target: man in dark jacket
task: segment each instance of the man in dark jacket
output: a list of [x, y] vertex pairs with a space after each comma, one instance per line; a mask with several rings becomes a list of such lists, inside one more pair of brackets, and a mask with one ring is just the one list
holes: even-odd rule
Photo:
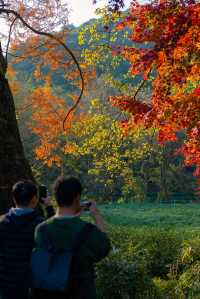
[[[37, 188], [32, 181], [25, 180], [17, 183], [13, 186], [13, 199], [15, 204], [15, 208], [11, 208], [8, 213], [0, 218], [0, 297], [3, 299], [27, 299], [30, 286], [30, 258], [34, 242], [34, 231], [36, 226], [44, 220], [38, 213], [36, 210], [36, 206], [38, 205]], [[49, 199], [43, 199], [46, 209], [48, 217], [53, 216], [54, 212]]]
[[34, 296], [35, 299], [61, 299], [95, 299], [96, 295], [95, 282], [94, 265], [105, 257], [108, 253], [110, 249], [110, 242], [106, 232], [105, 224], [96, 206], [95, 202], [92, 202], [90, 208], [90, 212], [95, 224], [89, 223], [79, 218], [81, 210], [80, 199], [82, 188], [80, 182], [75, 178], [65, 178], [61, 177], [55, 182], [54, 189], [55, 196], [58, 206], [57, 212], [55, 216], [39, 225], [36, 229], [36, 240], [35, 248], [45, 248], [45, 236], [42, 231], [45, 225], [50, 239], [57, 249], [62, 248], [69, 249], [80, 232], [87, 224], [88, 230], [78, 249], [74, 254], [71, 271], [71, 281], [69, 286], [69, 290], [65, 293], [53, 293], [47, 290], [33, 290]]

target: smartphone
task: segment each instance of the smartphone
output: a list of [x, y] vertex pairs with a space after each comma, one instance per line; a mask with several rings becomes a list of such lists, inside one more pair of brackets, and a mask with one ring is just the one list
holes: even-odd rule
[[82, 201], [80, 205], [82, 210], [85, 211], [89, 211], [92, 203], [89, 201], [84, 201], [83, 203]]
[[43, 185], [40, 185], [38, 189], [39, 197], [39, 201], [43, 202], [42, 201], [42, 198], [47, 198], [47, 186]]

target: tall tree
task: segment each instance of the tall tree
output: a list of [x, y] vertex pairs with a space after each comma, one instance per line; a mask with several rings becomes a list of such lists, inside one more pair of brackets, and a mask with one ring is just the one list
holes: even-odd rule
[[0, 188], [0, 210], [3, 212], [8, 206], [8, 201], [11, 197], [10, 195], [11, 185], [19, 179], [26, 178], [33, 179], [32, 173], [28, 163], [25, 158], [22, 143], [20, 137], [16, 118], [14, 102], [10, 87], [6, 78], [6, 62], [1, 49], [0, 50], [0, 133]]
[[[14, 103], [12, 93], [6, 75], [8, 64], [8, 55], [14, 55], [12, 48], [14, 44], [19, 46], [27, 40], [27, 45], [32, 46], [31, 51], [42, 47], [41, 44], [36, 44], [40, 41], [33, 35], [41, 35], [40, 42], [46, 45], [49, 43], [48, 49], [61, 47], [71, 57], [77, 68], [81, 81], [80, 88], [81, 92], [77, 97], [73, 106], [68, 112], [66, 117], [63, 121], [63, 129], [65, 126], [65, 121], [71, 112], [75, 109], [79, 102], [83, 93], [84, 85], [83, 76], [78, 62], [72, 51], [65, 45], [64, 33], [62, 37], [56, 33], [57, 28], [64, 28], [67, 21], [68, 11], [66, 5], [59, 0], [47, 0], [43, 1], [35, 0], [31, 1], [25, 0], [6, 0], [0, 2], [0, 15], [4, 22], [6, 27], [0, 32], [1, 40], [6, 45], [4, 50], [0, 46], [0, 135], [0, 212], [3, 212], [11, 203], [11, 187], [13, 183], [20, 179], [28, 178], [33, 179], [32, 171], [25, 157], [17, 123]], [[7, 27], [8, 31], [7, 40], [5, 43], [5, 33]], [[25, 54], [29, 55], [28, 50]]]
[[[200, 6], [199, 1], [192, 0], [168, 1], [156, 1], [146, 4], [141, 4], [137, 1], [133, 1], [127, 18], [117, 26], [120, 31], [126, 26], [131, 30], [130, 39], [133, 45], [126, 47], [121, 47], [121, 54], [131, 63], [130, 72], [134, 75], [141, 75], [144, 79], [136, 93], [129, 97], [125, 95], [112, 99], [112, 104], [130, 112], [133, 116], [128, 124], [134, 124], [142, 121], [147, 127], [152, 126], [156, 126], [159, 130], [159, 142], [164, 143], [168, 141], [175, 141], [177, 138], [177, 132], [183, 130], [186, 134], [185, 144], [180, 149], [184, 156], [186, 165], [196, 165], [196, 170], [195, 175], [200, 177], [200, 84], [200, 49], [199, 45], [200, 41]], [[151, 77], [152, 82], [152, 92], [149, 98], [149, 106], [141, 102], [139, 91]], [[124, 1], [110, 1], [111, 9], [114, 3], [119, 4]], [[117, 10], [120, 6], [114, 6]], [[146, 48], [141, 46], [145, 44]], [[150, 76], [153, 72], [153, 78]]]

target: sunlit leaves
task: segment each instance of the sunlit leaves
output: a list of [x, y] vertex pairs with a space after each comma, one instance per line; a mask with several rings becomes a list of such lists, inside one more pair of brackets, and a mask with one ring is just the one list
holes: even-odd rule
[[[27, 0], [5, 0], [4, 2], [6, 6], [5, 7], [15, 11], [20, 14], [23, 19], [30, 25], [36, 29], [48, 32], [52, 32], [60, 26], [62, 26], [66, 24], [68, 20], [68, 8], [67, 4], [60, 0], [42, 0], [44, 1], [36, 0], [29, 1]], [[17, 20], [13, 29], [12, 40], [16, 42], [16, 41], [20, 42], [32, 34], [30, 30], [29, 30], [23, 25], [21, 21]], [[9, 25], [14, 19], [14, 16], [6, 14], [3, 16], [7, 21]]]
[[[107, 75], [111, 78], [112, 72], [113, 72], [124, 63], [124, 58], [119, 56], [113, 55], [119, 51], [118, 44], [126, 44], [128, 40], [127, 37], [128, 33], [127, 30], [120, 32], [116, 30], [116, 23], [124, 18], [117, 13], [109, 11], [105, 8], [102, 9], [98, 9], [97, 12], [100, 18], [94, 21], [83, 27], [79, 34], [79, 43], [83, 48], [82, 52], [82, 56], [84, 60], [87, 64], [91, 66], [95, 66], [97, 70], [97, 74], [103, 73]], [[116, 78], [110, 81], [104, 78], [105, 86], [111, 86], [110, 83], [117, 82]], [[125, 66], [126, 70], [129, 68]], [[123, 75], [121, 73], [121, 78]], [[120, 79], [117, 80], [121, 81]]]
[[[138, 163], [151, 154], [153, 150], [152, 145], [147, 138], [153, 135], [153, 130], [145, 131], [142, 127], [129, 130], [125, 137], [124, 131], [119, 122], [112, 119], [103, 108], [98, 100], [94, 98], [89, 114], [78, 122], [74, 123], [70, 131], [70, 136], [68, 136], [68, 143], [66, 154], [74, 155], [80, 161], [88, 161], [87, 169], [87, 173], [90, 179], [96, 182], [99, 188], [103, 188], [102, 195], [107, 197], [103, 200], [111, 200], [114, 195], [113, 190], [120, 188], [120, 194], [123, 194], [124, 198], [128, 198], [129, 195], [134, 197], [141, 185], [137, 180], [134, 171], [134, 164]], [[140, 197], [142, 191], [140, 189]], [[143, 200], [141, 196], [139, 200]], [[77, 140], [73, 142], [72, 140]]]
[[[200, 80], [200, 52], [199, 48], [200, 34], [200, 5], [198, 1], [185, 1], [154, 1], [149, 4], [140, 4], [135, 1], [132, 5], [129, 18], [117, 26], [120, 28], [129, 27], [132, 31], [131, 39], [133, 43], [133, 47], [125, 47], [121, 50], [121, 54], [132, 64], [130, 69], [133, 74], [144, 74], [150, 69], [155, 70], [155, 74], [151, 99], [152, 110], [148, 111], [144, 109], [140, 113], [140, 118], [147, 126], [154, 125], [160, 129], [159, 140], [162, 143], [168, 141], [175, 141], [177, 132], [183, 129], [186, 130], [187, 138], [183, 151], [187, 165], [197, 164], [196, 175], [200, 175], [200, 166], [199, 162], [200, 146], [200, 142], [199, 135], [193, 133], [198, 131], [200, 118], [200, 105], [198, 87]], [[129, 111], [134, 115], [133, 121], [137, 120], [138, 112], [135, 108], [136, 102], [132, 101], [133, 108], [129, 107]], [[127, 110], [126, 97], [121, 96], [118, 106]], [[149, 45], [146, 49], [140, 46], [143, 44]]]
[[[50, 86], [46, 85], [45, 86], [39, 87], [34, 90], [29, 99], [32, 105], [32, 117], [29, 125], [33, 133], [37, 135], [39, 139], [39, 145], [35, 148], [36, 157], [42, 161], [50, 167], [54, 161], [59, 167], [61, 163], [60, 147], [61, 145], [59, 138], [59, 136], [63, 134], [62, 119], [64, 118], [66, 109], [65, 100], [54, 95]], [[71, 125], [71, 119], [68, 123], [68, 129]]]

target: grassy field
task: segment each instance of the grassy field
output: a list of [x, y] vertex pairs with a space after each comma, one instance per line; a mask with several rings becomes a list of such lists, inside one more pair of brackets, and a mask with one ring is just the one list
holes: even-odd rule
[[122, 299], [126, 298], [133, 299], [200, 299], [200, 204], [178, 204], [174, 205], [166, 204], [107, 204], [100, 207], [101, 211], [108, 226], [108, 232], [112, 242], [113, 250], [110, 254], [109, 258], [102, 263], [99, 267], [97, 279], [99, 296], [100, 299]]
[[129, 229], [134, 228], [164, 228], [175, 229], [196, 230], [200, 230], [200, 204], [178, 204], [174, 205], [166, 204], [110, 204], [106, 205], [102, 205], [101, 210], [108, 225], [117, 226], [128, 227]]
[[112, 249], [107, 259], [100, 263], [97, 270], [97, 287], [98, 299], [167, 299], [200, 299], [200, 204], [196, 203], [184, 204], [142, 204], [131, 203], [127, 204], [112, 204], [100, 205], [100, 209], [108, 226], [108, 233], [110, 237], [112, 245]]

